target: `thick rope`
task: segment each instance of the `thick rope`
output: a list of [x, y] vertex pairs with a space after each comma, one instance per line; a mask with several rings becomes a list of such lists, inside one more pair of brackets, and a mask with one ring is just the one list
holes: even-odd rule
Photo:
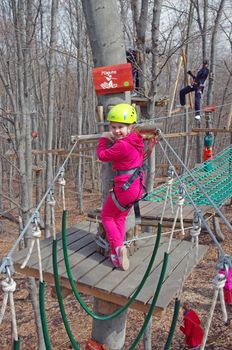
[[84, 302], [81, 297], [76, 287], [76, 283], [73, 278], [70, 267], [69, 262], [67, 249], [66, 234], [66, 211], [64, 211], [62, 221], [62, 234], [63, 250], [66, 269], [70, 284], [74, 294], [76, 298], [82, 307], [92, 318], [103, 321], [112, 319], [120, 314], [128, 308], [129, 306], [135, 299], [140, 292], [144, 285], [151, 271], [158, 249], [160, 241], [161, 235], [162, 225], [158, 224], [158, 229], [157, 236], [155, 244], [152, 255], [149, 262], [148, 266], [140, 283], [136, 290], [125, 305], [121, 307], [110, 315], [104, 316], [98, 315], [92, 312]]
[[65, 191], [64, 189], [66, 184], [66, 180], [64, 178], [64, 168], [63, 171], [62, 171], [60, 176], [58, 180], [60, 186], [61, 192], [62, 201], [63, 205], [63, 210], [66, 210], [65, 197]]
[[195, 252], [195, 261], [196, 263], [198, 258], [199, 242], [199, 237], [201, 230], [201, 221], [198, 215], [199, 214], [195, 212], [194, 215], [193, 223], [193, 227], [190, 231], [191, 238], [192, 244], [192, 245], [196, 247]]
[[221, 289], [223, 289], [226, 280], [225, 275], [219, 274], [217, 274], [213, 281], [213, 285], [214, 289], [215, 289], [214, 294], [212, 301], [210, 312], [208, 317], [208, 321], [205, 329], [204, 334], [202, 345], [201, 344], [200, 350], [204, 350], [205, 348], [206, 343], [209, 331], [213, 316], [217, 300], [220, 288]]
[[49, 196], [48, 205], [50, 206], [51, 214], [51, 221], [52, 233], [53, 239], [56, 239], [56, 234], [55, 217], [55, 208], [56, 202], [54, 196], [53, 190], [52, 190]]
[[172, 192], [172, 188], [174, 171], [172, 168], [173, 167], [169, 167], [168, 173], [167, 188], [166, 192], [165, 199], [161, 216], [160, 223], [162, 224], [165, 211], [167, 203], [168, 197], [170, 200], [172, 214], [174, 211], [173, 207]]
[[34, 226], [32, 227], [31, 236], [31, 242], [28, 253], [25, 259], [20, 267], [21, 269], [25, 268], [25, 267], [29, 260], [32, 253], [35, 242], [36, 242], [37, 251], [39, 270], [40, 282], [43, 282], [43, 273], [42, 262], [40, 246], [41, 231], [38, 224], [38, 222], [35, 218]]
[[180, 216], [181, 232], [183, 236], [185, 234], [184, 230], [183, 219], [183, 212], [184, 196], [183, 198], [181, 194], [178, 199], [177, 206], [176, 214], [173, 223], [171, 233], [169, 240], [169, 242], [167, 251], [169, 254], [169, 252], [171, 248], [172, 239], [173, 239], [174, 230], [176, 226], [177, 219], [179, 215], [179, 211], [180, 212]]
[[18, 334], [16, 316], [14, 301], [13, 294], [15, 292], [16, 288], [16, 282], [10, 276], [1, 282], [2, 290], [4, 294], [3, 302], [0, 314], [0, 323], [1, 325], [5, 313], [8, 300], [9, 300], [10, 309], [11, 313], [12, 325], [12, 329], [13, 339], [18, 342]]

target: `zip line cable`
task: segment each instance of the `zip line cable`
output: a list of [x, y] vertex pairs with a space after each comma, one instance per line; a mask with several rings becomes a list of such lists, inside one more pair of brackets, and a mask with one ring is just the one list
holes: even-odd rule
[[[7, 258], [10, 259], [12, 258], [12, 255], [23, 237], [34, 220], [42, 205], [48, 195], [53, 188], [53, 186], [56, 180], [58, 179], [70, 157], [77, 144], [77, 142], [75, 142], [70, 151], [68, 155], [63, 163], [59, 169], [51, 184], [48, 188], [46, 192], [42, 198], [40, 202], [36, 208], [34, 212], [30, 218], [22, 231], [19, 236], [16, 240], [11, 249], [7, 255]], [[1, 265], [0, 268], [0, 272], [1, 274], [7, 264], [7, 260], [4, 260]]]

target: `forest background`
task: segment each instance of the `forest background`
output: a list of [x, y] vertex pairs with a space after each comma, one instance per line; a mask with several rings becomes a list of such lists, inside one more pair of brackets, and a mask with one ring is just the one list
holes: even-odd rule
[[[96, 106], [102, 103], [106, 107], [104, 97], [97, 99], [92, 82], [92, 68], [96, 65], [97, 59], [89, 40], [90, 34], [86, 27], [86, 13], [90, 12], [91, 1], [65, 0], [39, 1], [13, 0], [8, 1], [2, 0], [0, 6], [0, 33], [1, 39], [0, 54], [0, 192], [1, 232], [5, 238], [2, 243], [12, 239], [4, 234], [10, 234], [7, 218], [14, 223], [12, 234], [17, 234], [26, 224], [33, 210], [38, 204], [71, 147], [71, 135], [93, 134], [100, 131], [99, 127]], [[116, 14], [120, 16], [121, 30], [123, 34], [123, 47], [117, 37], [104, 49], [99, 45], [98, 55], [116, 56], [119, 51], [121, 63], [126, 62], [126, 49], [131, 48], [136, 49], [139, 54], [138, 67], [141, 85], [137, 95], [144, 96], [148, 99], [147, 115], [140, 117], [156, 123], [162, 121], [163, 133], [190, 131], [194, 125], [193, 114], [189, 113], [189, 120], [182, 113], [170, 115], [170, 102], [178, 104], [178, 90], [183, 86], [186, 79], [183, 68], [180, 64], [181, 48], [185, 51], [188, 68], [195, 72], [201, 67], [203, 59], [209, 59], [210, 74], [204, 93], [204, 106], [213, 104], [217, 107], [212, 119], [212, 126], [219, 128], [230, 127], [230, 120], [232, 112], [231, 91], [232, 64], [231, 60], [232, 38], [231, 23], [232, 5], [230, 0], [190, 0], [183, 2], [176, 0], [172, 1], [124, 0], [115, 1], [117, 8], [106, 6], [107, 0], [98, 1], [99, 6], [108, 8], [104, 21], [108, 24], [103, 28], [105, 37], [112, 35], [112, 27]], [[68, 164], [67, 171], [69, 181], [68, 194], [72, 200], [72, 204], [70, 221], [79, 219], [92, 204], [100, 203], [102, 189], [99, 181], [100, 165], [97, 161], [94, 148], [80, 146]], [[195, 136], [176, 138], [170, 141], [186, 164], [191, 167], [202, 159]], [[231, 143], [230, 134], [221, 134], [214, 139], [215, 154]], [[51, 218], [46, 202], [43, 210], [44, 236], [49, 238], [51, 229]], [[165, 160], [158, 146], [150, 166], [165, 164]], [[154, 177], [165, 176], [165, 167], [157, 167], [150, 179], [150, 190], [154, 185]], [[165, 97], [169, 98], [169, 103], [162, 107], [157, 107], [154, 102]], [[177, 75], [180, 68], [180, 78], [175, 99], [172, 101]], [[36, 286], [31, 278], [32, 289]]]

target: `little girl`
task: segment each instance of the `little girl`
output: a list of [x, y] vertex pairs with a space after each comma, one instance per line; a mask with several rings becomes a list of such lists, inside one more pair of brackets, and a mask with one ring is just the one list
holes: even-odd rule
[[107, 162], [112, 162], [112, 166], [115, 173], [113, 189], [110, 192], [103, 206], [101, 214], [101, 218], [110, 246], [110, 258], [114, 266], [126, 270], [129, 268], [129, 261], [126, 248], [123, 244], [125, 232], [125, 224], [126, 218], [134, 202], [139, 200], [142, 196], [144, 191], [144, 173], [142, 168], [143, 160], [143, 152], [144, 144], [142, 136], [133, 131], [133, 124], [136, 123], [136, 111], [134, 107], [128, 104], [123, 103], [114, 106], [108, 113], [107, 119], [110, 123], [110, 132], [103, 132], [98, 144], [97, 151], [98, 158], [102, 161]]

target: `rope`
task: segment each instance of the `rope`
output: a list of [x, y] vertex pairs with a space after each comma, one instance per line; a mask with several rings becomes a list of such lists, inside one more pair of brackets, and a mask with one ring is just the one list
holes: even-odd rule
[[66, 184], [66, 180], [64, 178], [64, 167], [61, 172], [60, 176], [58, 180], [61, 190], [62, 201], [63, 205], [63, 210], [66, 210], [65, 197], [65, 193], [64, 189]]
[[40, 282], [39, 285], [39, 299], [40, 313], [42, 328], [46, 350], [51, 350], [51, 346], [48, 331], [46, 317], [44, 297], [45, 291], [45, 284], [44, 282]]
[[[176, 117], [186, 117], [185, 112], [181, 112], [183, 113], [176, 113], [171, 115], [171, 117], [168, 115], [159, 117], [155, 117], [148, 120], [156, 122], [160, 120], [166, 120], [166, 119], [170, 120], [172, 117], [172, 119]], [[229, 103], [219, 105], [215, 105], [216, 108], [226, 107], [227, 106], [231, 106], [231, 102]], [[195, 111], [188, 111], [190, 117], [192, 114], [192, 116], [195, 115]], [[203, 111], [204, 113], [204, 109], [200, 109], [201, 115]], [[140, 123], [146, 122], [146, 120], [141, 120]]]
[[175, 217], [173, 223], [171, 233], [169, 240], [169, 242], [167, 252], [169, 253], [171, 246], [172, 239], [173, 237], [174, 231], [176, 224], [179, 213], [180, 211], [180, 217], [181, 231], [183, 236], [184, 234], [183, 218], [182, 209], [183, 211], [184, 198], [181, 193], [183, 192], [181, 188], [179, 198], [177, 204], [177, 209]]
[[175, 300], [175, 302], [174, 311], [171, 326], [169, 332], [164, 348], [164, 350], [169, 350], [171, 343], [175, 330], [178, 319], [180, 306], [180, 301], [177, 297]]
[[225, 275], [219, 274], [217, 274], [213, 281], [213, 286], [215, 290], [210, 311], [208, 318], [208, 320], [204, 333], [203, 341], [200, 350], [204, 350], [205, 348], [206, 343], [210, 327], [212, 321], [213, 315], [215, 309], [216, 303], [218, 297], [219, 291], [219, 289], [223, 289], [226, 279], [225, 280]]
[[[69, 159], [72, 153], [76, 146], [78, 141], [76, 141], [72, 147], [70, 151], [62, 165], [59, 169], [51, 184], [44, 195], [40, 202], [36, 208], [34, 212], [15, 242], [7, 256], [7, 257], [11, 258], [14, 252], [24, 236], [30, 226], [40, 209], [43, 203], [47, 197], [53, 187], [54, 184], [59, 177]], [[6, 265], [6, 260], [3, 260], [0, 267], [0, 272], [1, 274]]]
[[160, 292], [165, 275], [168, 262], [169, 256], [166, 252], [164, 255], [163, 263], [159, 279], [157, 287], [148, 312], [140, 331], [137, 336], [133, 343], [129, 349], [129, 350], [133, 350], [137, 348], [138, 343], [146, 329], [149, 321], [152, 315]]
[[53, 273], [54, 275], [56, 292], [58, 300], [60, 310], [65, 328], [72, 345], [75, 350], [79, 350], [80, 349], [70, 329], [65, 310], [63, 300], [62, 293], [59, 280], [58, 266], [57, 255], [57, 241], [55, 238], [53, 241], [52, 255], [53, 253]]
[[54, 196], [54, 192], [55, 191], [51, 190], [49, 195], [48, 204], [50, 206], [51, 214], [51, 221], [52, 233], [53, 239], [56, 239], [56, 234], [55, 217], [55, 208], [56, 202]]
[[16, 283], [10, 275], [10, 273], [8, 273], [9, 277], [1, 281], [2, 290], [4, 294], [2, 306], [0, 313], [0, 324], [2, 323], [6, 309], [7, 303], [9, 299], [10, 310], [11, 312], [12, 325], [12, 329], [13, 339], [18, 342], [18, 334], [16, 317], [14, 301], [13, 294], [15, 292], [16, 288]]
[[192, 245], [196, 247], [195, 254], [195, 262], [196, 262], [198, 257], [199, 241], [199, 237], [201, 230], [201, 221], [199, 217], [197, 212], [195, 212], [194, 215], [193, 224], [193, 228], [190, 230]]
[[[185, 185], [176, 171], [174, 167], [174, 170], [175, 174], [179, 181], [180, 182], [181, 182], [184, 188], [185, 193], [189, 199], [192, 205], [203, 223], [215, 244], [219, 250], [221, 255], [224, 256], [225, 256], [224, 250], [223, 249], [208, 224], [201, 212], [197, 207], [197, 206], [192, 199], [190, 194], [189, 194], [188, 190], [185, 186]], [[164, 153], [169, 164], [172, 165], [170, 160], [168, 156], [161, 143], [160, 142], [160, 146]]]
[[76, 298], [82, 307], [87, 313], [89, 315], [93, 318], [97, 320], [101, 320], [103, 321], [113, 319], [127, 309], [129, 306], [135, 299], [140, 292], [144, 285], [149, 275], [153, 265], [158, 249], [160, 241], [162, 225], [158, 224], [158, 229], [156, 241], [152, 255], [146, 271], [137, 289], [134, 293], [130, 298], [126, 304], [110, 315], [105, 316], [101, 316], [96, 314], [92, 312], [84, 302], [81, 297], [76, 287], [76, 283], [73, 278], [72, 275], [69, 263], [67, 250], [66, 233], [66, 211], [64, 211], [62, 221], [62, 234], [63, 250], [66, 269], [70, 284], [74, 294]]
[[229, 229], [232, 231], [232, 226], [225, 216], [224, 216], [222, 212], [217, 206], [208, 194], [203, 187], [196, 178], [189, 170], [183, 162], [176, 152], [169, 143], [163, 135], [161, 132], [162, 138], [166, 144], [172, 152], [176, 157], [183, 167], [188, 175], [191, 177], [195, 184], [202, 193], [204, 195], [215, 210], [222, 219]]
[[172, 194], [172, 190], [173, 178], [174, 172], [173, 167], [169, 167], [168, 173], [167, 188], [164, 204], [161, 217], [160, 222], [162, 225], [165, 209], [166, 209], [167, 199], [170, 198], [171, 208], [172, 213], [174, 212], [173, 205]]
[[37, 218], [34, 218], [34, 226], [32, 227], [31, 236], [31, 240], [29, 250], [27, 255], [25, 259], [20, 267], [22, 269], [24, 269], [29, 260], [32, 253], [35, 242], [36, 242], [37, 251], [39, 270], [39, 278], [42, 283], [43, 279], [43, 273], [42, 262], [40, 246], [41, 231], [39, 227], [38, 219], [38, 215]]

